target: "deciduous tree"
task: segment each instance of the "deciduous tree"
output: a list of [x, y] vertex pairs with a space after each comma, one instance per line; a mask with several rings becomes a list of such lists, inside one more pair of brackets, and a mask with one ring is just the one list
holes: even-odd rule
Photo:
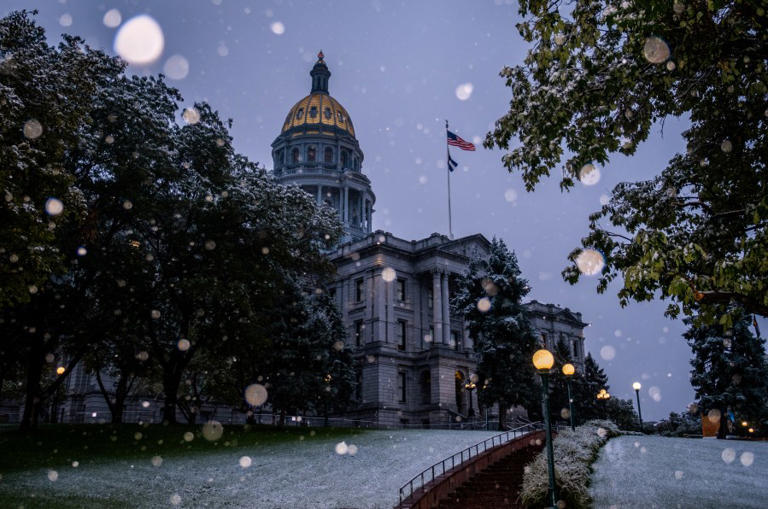
[[[567, 3], [561, 1], [521, 0], [519, 32], [532, 47], [522, 65], [504, 68], [501, 72], [513, 94], [509, 110], [486, 137], [485, 146], [509, 150], [502, 158], [509, 171], [520, 171], [528, 191], [557, 167], [563, 190], [573, 187], [576, 180], [593, 177], [595, 166], [607, 166], [617, 153], [632, 155], [650, 135], [652, 127], [670, 117], [687, 117], [690, 125], [683, 135], [687, 147], [648, 181], [619, 183], [607, 204], [590, 217], [590, 234], [582, 240], [583, 247], [600, 251], [606, 258], [597, 289], [602, 293], [616, 276], [624, 276], [618, 295], [621, 304], [660, 297], [671, 300], [666, 313], [672, 317], [682, 312], [710, 324], [716, 317], [728, 325], [729, 316], [724, 305], [734, 301], [750, 312], [768, 316], [768, 136], [768, 22], [764, 2], [735, 0], [716, 2], [702, 0], [641, 2], [580, 0]], [[562, 273], [573, 284], [581, 277], [576, 262]], [[575, 249], [569, 258], [575, 262], [582, 249]]]

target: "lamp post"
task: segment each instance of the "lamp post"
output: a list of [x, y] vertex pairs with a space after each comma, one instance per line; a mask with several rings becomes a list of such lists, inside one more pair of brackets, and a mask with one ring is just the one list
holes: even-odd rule
[[554, 459], [550, 418], [549, 395], [549, 372], [554, 364], [554, 358], [551, 352], [545, 349], [540, 349], [533, 354], [533, 363], [542, 379], [543, 390], [542, 395], [545, 425], [549, 486], [551, 507], [557, 507], [557, 502], [555, 480]]
[[469, 393], [469, 404], [468, 417], [474, 417], [474, 410], [472, 404], [472, 391], [476, 388], [476, 384], [471, 379], [466, 382], [464, 386], [465, 390]]
[[639, 382], [634, 382], [632, 386], [636, 393], [638, 413], [640, 428], [641, 433], [643, 430], [643, 423], [641, 409], [639, 396], [639, 392], [642, 386]]
[[562, 371], [566, 378], [568, 396], [569, 406], [569, 411], [571, 428], [575, 431], [573, 404], [573, 400], [571, 394], [571, 378], [575, 372], [575, 368], [572, 364], [568, 363], [562, 366]]

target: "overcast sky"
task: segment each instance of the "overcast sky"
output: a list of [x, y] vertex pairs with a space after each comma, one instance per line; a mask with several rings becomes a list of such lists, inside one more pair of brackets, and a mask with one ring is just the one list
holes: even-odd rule
[[516, 2], [497, 0], [457, 1], [305, 1], [169, 0], [161, 1], [3, 0], [2, 14], [18, 8], [39, 9], [38, 19], [53, 43], [64, 32], [82, 36], [90, 46], [115, 54], [114, 41], [119, 28], [136, 16], [149, 15], [161, 26], [164, 42], [162, 53], [152, 64], [129, 66], [134, 73], [168, 73], [188, 104], [206, 99], [225, 118], [232, 118], [235, 149], [271, 169], [270, 145], [279, 132], [289, 108], [310, 91], [309, 71], [321, 48], [332, 74], [329, 91], [350, 112], [365, 159], [363, 166], [377, 196], [373, 226], [410, 240], [448, 231], [444, 119], [461, 136], [479, 146], [476, 152], [451, 151], [460, 168], [452, 176], [453, 229], [455, 237], [479, 233], [503, 238], [517, 254], [524, 275], [532, 286], [531, 298], [579, 310], [591, 325], [585, 329], [586, 346], [608, 374], [612, 394], [624, 398], [634, 397], [631, 382], [641, 380], [644, 417], [655, 420], [684, 409], [694, 398], [689, 382], [689, 348], [681, 336], [683, 324], [663, 317], [663, 302], [635, 304], [620, 309], [614, 284], [605, 295], [596, 294], [594, 278], [585, 278], [575, 287], [563, 282], [560, 273], [567, 263], [566, 256], [587, 232], [587, 217], [620, 181], [648, 179], [659, 172], [674, 153], [682, 149], [683, 120], [670, 119], [630, 158], [618, 156], [600, 170], [602, 179], [593, 186], [580, 185], [565, 195], [559, 191], [557, 176], [541, 184], [534, 193], [526, 193], [518, 176], [508, 174], [500, 162], [502, 152], [482, 149], [479, 142], [506, 110], [511, 93], [497, 73], [503, 66], [521, 63], [528, 48], [514, 27], [518, 19]]

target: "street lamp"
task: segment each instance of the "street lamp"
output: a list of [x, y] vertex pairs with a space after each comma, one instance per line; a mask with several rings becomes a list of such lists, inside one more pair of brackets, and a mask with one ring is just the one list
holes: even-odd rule
[[596, 395], [597, 399], [602, 401], [606, 401], [604, 405], [604, 418], [606, 418], [607, 419], [607, 400], [610, 399], [610, 394], [604, 388], [599, 391], [600, 392]]
[[634, 382], [632, 386], [636, 393], [638, 413], [639, 420], [640, 426], [640, 430], [642, 433], [643, 429], [643, 423], [641, 409], [639, 396], [639, 392], [642, 386], [639, 382]]
[[476, 384], [470, 379], [464, 385], [465, 390], [469, 393], [469, 404], [468, 417], [474, 417], [474, 410], [472, 404], [472, 391], [476, 388]]
[[549, 372], [554, 364], [554, 358], [551, 352], [545, 349], [540, 349], [533, 354], [533, 363], [542, 379], [543, 388], [542, 395], [546, 437], [546, 442], [550, 496], [551, 502], [551, 507], [557, 507], [557, 502], [555, 482], [554, 457], [552, 441], [549, 400]]
[[574, 417], [573, 406], [573, 400], [571, 394], [571, 378], [575, 372], [575, 368], [571, 363], [567, 363], [562, 367], [562, 371], [566, 378], [568, 396], [570, 420], [571, 428], [575, 431]]

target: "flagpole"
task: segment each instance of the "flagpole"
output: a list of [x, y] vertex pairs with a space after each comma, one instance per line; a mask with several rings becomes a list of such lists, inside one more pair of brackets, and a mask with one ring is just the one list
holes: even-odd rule
[[447, 175], [448, 204], [448, 211], [449, 233], [449, 237], [452, 241], [453, 238], [452, 227], [451, 200], [451, 196], [450, 177], [451, 172], [450, 165], [450, 155], [448, 141], [448, 121], [446, 118], [446, 147], [447, 157], [446, 161]]

